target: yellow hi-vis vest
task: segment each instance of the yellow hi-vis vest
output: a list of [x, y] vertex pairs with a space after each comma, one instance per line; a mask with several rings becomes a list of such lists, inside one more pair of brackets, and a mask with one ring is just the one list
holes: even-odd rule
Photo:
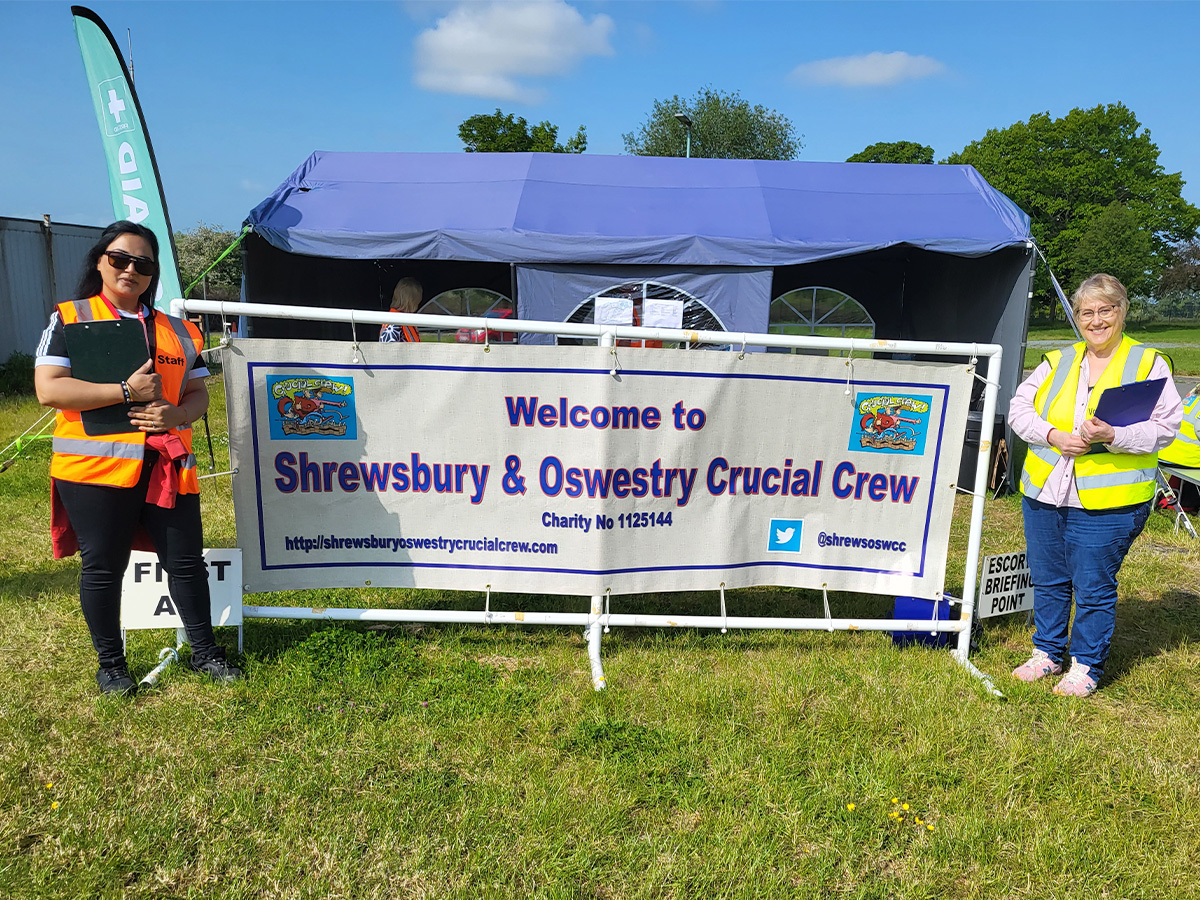
[[1184, 401], [1184, 414], [1178, 435], [1172, 443], [1159, 452], [1159, 459], [1164, 463], [1185, 468], [1200, 468], [1200, 439], [1197, 435], [1197, 424], [1200, 419], [1200, 394], [1191, 394]]
[[[59, 480], [127, 488], [137, 485], [142, 469], [146, 432], [136, 432], [89, 436], [84, 430], [79, 411], [59, 410], [52, 442], [51, 476]], [[154, 369], [161, 377], [164, 398], [175, 405], [179, 405], [195, 360], [203, 346], [203, 339], [193, 324], [157, 311], [153, 316], [156, 352]], [[56, 307], [64, 325], [87, 321], [108, 320], [117, 318], [105, 300], [98, 296], [92, 298], [61, 303]], [[192, 428], [188, 425], [169, 431], [180, 437], [188, 452], [179, 472], [179, 493], [184, 494], [199, 493], [196, 461], [192, 451]]]
[[[1107, 509], [1134, 505], [1149, 500], [1154, 496], [1158, 454], [1129, 454], [1117, 452], [1103, 452], [1077, 456], [1074, 460], [1075, 483], [1082, 506], [1088, 509]], [[1052, 351], [1045, 356], [1051, 367], [1050, 373], [1035, 394], [1033, 402], [1037, 413], [1054, 428], [1066, 433], [1073, 432], [1079, 376], [1086, 349], [1085, 341], [1064, 349]], [[1100, 396], [1106, 388], [1147, 379], [1158, 352], [1123, 335], [1121, 343], [1090, 395], [1086, 411], [1087, 419], [1093, 415]], [[1048, 477], [1062, 456], [1056, 448], [1029, 445], [1021, 478], [1022, 493], [1036, 500]]]

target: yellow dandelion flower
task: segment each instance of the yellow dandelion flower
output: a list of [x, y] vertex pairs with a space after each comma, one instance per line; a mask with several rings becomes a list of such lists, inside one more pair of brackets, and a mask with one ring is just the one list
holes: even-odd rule
[[916, 818], [915, 819], [915, 823], [918, 825], [924, 824], [922, 820], [918, 817]]
[[931, 824], [929, 824], [926, 826], [929, 831], [933, 831], [935, 827]]
[[898, 804], [899, 802], [898, 798], [894, 797], [891, 800], [892, 804]]
[[855, 804], [853, 803], [848, 803], [846, 807], [847, 811], [853, 811], [855, 808]]
[[51, 804], [50, 808], [53, 810], [58, 808], [59, 806], [59, 802], [54, 800]]
[[45, 784], [45, 789], [49, 789], [53, 788], [53, 784], [52, 782], [48, 782], [46, 783]]
[[902, 809], [907, 811], [908, 809], [909, 811], [909, 804], [905, 803], [903, 804], [902, 805]]
[[898, 819], [899, 822], [904, 822], [905, 820], [906, 819], [902, 816], [901, 815]]

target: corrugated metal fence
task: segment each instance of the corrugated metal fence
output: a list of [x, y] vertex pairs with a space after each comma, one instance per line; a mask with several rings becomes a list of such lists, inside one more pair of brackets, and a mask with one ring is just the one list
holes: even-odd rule
[[103, 229], [99, 227], [51, 223], [46, 219], [42, 221], [0, 217], [0, 323], [0, 362], [7, 361], [14, 352], [33, 353], [55, 303], [73, 298], [87, 251], [95, 243]]

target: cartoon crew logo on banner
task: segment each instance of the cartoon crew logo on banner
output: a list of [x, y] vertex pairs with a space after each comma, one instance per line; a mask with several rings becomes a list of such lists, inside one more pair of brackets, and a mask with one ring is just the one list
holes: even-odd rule
[[271, 438], [275, 440], [294, 438], [336, 440], [357, 440], [357, 432], [353, 379], [303, 376], [267, 376], [267, 387], [269, 398], [269, 421]]
[[927, 396], [895, 395], [872, 393], [859, 393], [856, 398], [854, 418], [848, 449], [880, 453], [924, 454], [932, 398]]

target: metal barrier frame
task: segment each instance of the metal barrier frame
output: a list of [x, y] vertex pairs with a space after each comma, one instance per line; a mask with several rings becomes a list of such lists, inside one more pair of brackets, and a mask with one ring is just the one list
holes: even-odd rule
[[613, 613], [608, 595], [592, 596], [589, 613], [509, 612], [490, 610], [490, 591], [486, 591], [483, 611], [394, 610], [243, 606], [243, 617], [426, 623], [582, 625], [587, 640], [594, 690], [607, 686], [600, 654], [602, 634], [614, 626], [718, 628], [724, 633], [728, 628], [805, 630], [894, 631], [936, 634], [946, 632], [958, 634], [952, 656], [996, 696], [1002, 696], [990, 679], [968, 660], [973, 623], [984, 508], [1002, 354], [1001, 345], [987, 344], [796, 336], [502, 319], [408, 314], [360, 310], [176, 299], [171, 304], [172, 315], [203, 314], [219, 315], [226, 321], [221, 348], [232, 342], [228, 317], [283, 318], [351, 324], [353, 347], [358, 346], [357, 326], [408, 325], [446, 330], [464, 328], [484, 330], [483, 351], [490, 352], [488, 337], [492, 332], [546, 334], [595, 339], [599, 345], [615, 348], [618, 340], [683, 342], [745, 348], [749, 346], [848, 351], [848, 367], [855, 351], [968, 357], [973, 366], [982, 356], [988, 360], [987, 377], [974, 373], [985, 384], [981, 430], [973, 489], [957, 488], [972, 497], [966, 566], [960, 599], [943, 592], [942, 597], [961, 604], [959, 620], [938, 620], [936, 601], [932, 620], [832, 618], [826, 591], [824, 618], [729, 617], [725, 610], [724, 582], [714, 588], [720, 592], [720, 615], [669, 616]]

